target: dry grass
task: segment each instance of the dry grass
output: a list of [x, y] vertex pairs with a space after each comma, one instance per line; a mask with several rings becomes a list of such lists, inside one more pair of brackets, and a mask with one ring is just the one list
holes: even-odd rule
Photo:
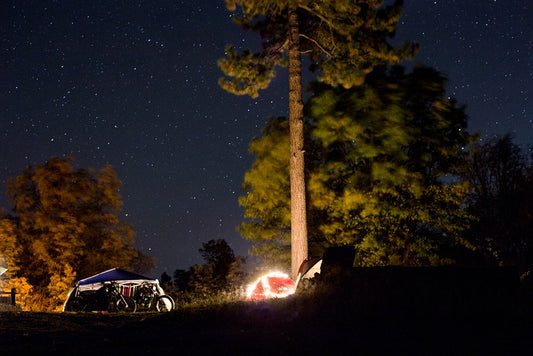
[[120, 314], [0, 312], [0, 354], [10, 352], [15, 354], [35, 352], [58, 355], [86, 355], [207, 354], [269, 354], [408, 354], [412, 355], [475, 354], [520, 354], [533, 346], [533, 318], [518, 317], [504, 318], [488, 315], [484, 318], [421, 318], [411, 319], [399, 314], [389, 317], [357, 314], [338, 301], [327, 301], [309, 297], [305, 298], [248, 303], [242, 302], [180, 309], [166, 314], [146, 313]]

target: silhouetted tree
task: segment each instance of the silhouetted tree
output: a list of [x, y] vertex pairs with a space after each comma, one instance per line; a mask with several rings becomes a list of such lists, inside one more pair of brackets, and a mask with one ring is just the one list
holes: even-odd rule
[[[280, 1], [262, 0], [225, 0], [229, 10], [236, 10], [238, 6], [241, 11], [236, 21], [243, 29], [258, 32], [262, 41], [261, 51], [256, 53], [246, 50], [239, 54], [233, 47], [226, 47], [227, 58], [220, 60], [219, 65], [227, 77], [221, 79], [220, 84], [225, 90], [238, 95], [258, 96], [258, 90], [265, 89], [276, 74], [276, 66], [285, 65], [288, 59], [289, 102], [290, 172], [291, 212], [291, 247], [292, 273], [295, 277], [301, 262], [308, 257], [308, 248], [305, 181], [304, 170], [304, 135], [302, 85], [302, 54], [308, 54], [311, 60], [311, 70], [319, 74], [318, 79], [332, 85], [341, 85], [346, 88], [361, 84], [374, 66], [388, 62], [395, 63], [412, 56], [416, 50], [416, 46], [406, 43], [399, 49], [395, 49], [386, 41], [394, 35], [402, 9], [402, 0], [397, 0], [391, 6], [383, 7], [383, 1], [367, 0], [350, 1], [336, 0], [321, 1], [313, 0]], [[285, 50], [288, 58], [283, 58]]]
[[488, 139], [486, 143], [477, 145], [463, 172], [462, 176], [476, 188], [469, 198], [469, 209], [478, 219], [469, 231], [469, 237], [475, 243], [482, 248], [490, 263], [518, 266], [521, 272], [531, 271], [533, 267], [533, 165], [522, 152], [519, 146], [513, 143], [510, 135]]
[[213, 276], [218, 283], [218, 285], [223, 289], [226, 285], [226, 278], [230, 269], [231, 264], [235, 261], [235, 256], [233, 251], [224, 239], [218, 239], [216, 240], [211, 240], [206, 243], [203, 243], [199, 251], [202, 257], [203, 257], [207, 264], [211, 266], [213, 271]]
[[160, 282], [164, 289], [165, 288], [170, 287], [172, 283], [172, 277], [165, 272], [163, 272], [160, 278]]
[[243, 288], [248, 278], [248, 272], [246, 268], [246, 258], [242, 256], [236, 256], [234, 261], [230, 265], [226, 278], [227, 286], [231, 289], [238, 289]]
[[177, 269], [176, 271], [175, 269], [173, 276], [174, 280], [174, 284], [178, 289], [180, 291], [184, 291], [188, 289], [189, 287], [190, 271], [188, 271], [181, 269]]
[[235, 297], [240, 297], [240, 294], [235, 292], [241, 290], [248, 273], [245, 268], [246, 260], [243, 256], [235, 256], [233, 251], [224, 239], [218, 239], [202, 243], [202, 247], [198, 250], [206, 263], [201, 265], [193, 265], [187, 270], [177, 269], [174, 273], [174, 279], [173, 288], [169, 289], [171, 294], [182, 303], [204, 303], [219, 302], [223, 300], [234, 300]]

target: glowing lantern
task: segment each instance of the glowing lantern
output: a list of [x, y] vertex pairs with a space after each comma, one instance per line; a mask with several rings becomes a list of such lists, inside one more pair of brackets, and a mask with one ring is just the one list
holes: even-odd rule
[[274, 298], [283, 298], [294, 293], [295, 289], [295, 282], [285, 274], [280, 272], [271, 272], [261, 277], [255, 282], [248, 286], [246, 300], [253, 301]]

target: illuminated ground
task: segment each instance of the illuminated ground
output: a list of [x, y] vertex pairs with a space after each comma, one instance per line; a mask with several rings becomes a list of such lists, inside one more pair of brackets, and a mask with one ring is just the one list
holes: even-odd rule
[[235, 304], [183, 310], [165, 314], [93, 314], [0, 312], [0, 350], [2, 355], [35, 352], [50, 354], [90, 355], [173, 354], [239, 354], [244, 355], [271, 354], [352, 354], [356, 355], [383, 354], [433, 355], [482, 354], [486, 355], [527, 354], [533, 346], [533, 318], [531, 313], [495, 317], [490, 315], [483, 318], [438, 317], [426, 318], [419, 316], [413, 319], [400, 314], [394, 317], [354, 315], [340, 305], [333, 305], [329, 311], [323, 305], [313, 310], [313, 303], [297, 303], [292, 300]]

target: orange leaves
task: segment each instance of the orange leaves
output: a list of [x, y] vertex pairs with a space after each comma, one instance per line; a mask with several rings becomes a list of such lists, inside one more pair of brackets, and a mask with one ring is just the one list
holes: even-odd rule
[[63, 159], [53, 158], [41, 166], [29, 167], [15, 179], [11, 179], [8, 184], [8, 193], [13, 203], [15, 217], [9, 220], [5, 218], [0, 221], [0, 247], [4, 253], [14, 281], [23, 287], [19, 293], [26, 294], [21, 297], [25, 304], [25, 308], [35, 310], [58, 310], [77, 276], [85, 276], [107, 268], [132, 265], [139, 256], [133, 246], [133, 230], [131, 226], [120, 223], [118, 216], [122, 203], [119, 191], [121, 183], [110, 164], [100, 170], [73, 169], [72, 158]]

